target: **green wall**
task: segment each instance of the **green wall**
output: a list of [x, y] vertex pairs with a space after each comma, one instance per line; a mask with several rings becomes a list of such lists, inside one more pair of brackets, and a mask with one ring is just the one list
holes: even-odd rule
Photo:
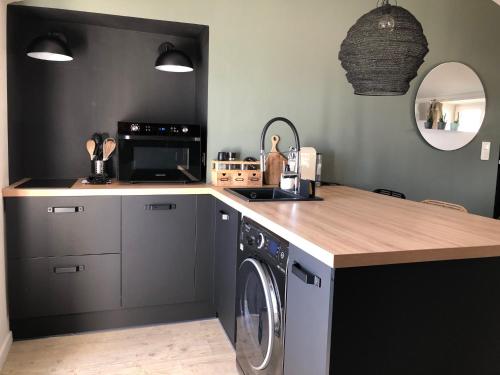
[[[209, 137], [208, 142], [209, 157], [214, 157], [218, 150], [230, 148], [247, 154], [257, 155], [260, 132], [267, 120], [276, 115], [287, 116], [297, 125], [303, 145], [314, 146], [325, 154], [325, 179], [363, 188], [387, 187], [406, 193], [410, 199], [419, 200], [426, 198], [439, 199], [463, 204], [473, 212], [490, 216], [493, 212], [500, 138], [500, 108], [496, 105], [500, 98], [500, 7], [490, 0], [399, 0], [400, 5], [410, 10], [422, 23], [429, 42], [430, 52], [407, 96], [379, 98], [354, 96], [337, 58], [340, 45], [349, 28], [359, 16], [375, 7], [376, 0], [266, 0], [247, 1], [239, 0], [26, 0], [23, 4], [38, 6], [203, 24], [210, 25], [209, 93], [208, 118]], [[467, 63], [476, 70], [485, 84], [489, 101], [485, 123], [478, 137], [461, 151], [449, 152], [435, 150], [424, 142], [414, 125], [413, 102], [417, 88], [425, 73], [439, 63], [452, 60]], [[493, 147], [492, 160], [480, 162], [480, 142], [491, 141]], [[287, 131], [276, 129], [284, 136]]]

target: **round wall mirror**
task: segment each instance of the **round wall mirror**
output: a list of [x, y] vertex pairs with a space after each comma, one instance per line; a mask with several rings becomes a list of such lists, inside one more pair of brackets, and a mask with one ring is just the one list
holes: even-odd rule
[[480, 130], [485, 116], [486, 102], [486, 97], [483, 85], [477, 74], [469, 66], [455, 62], [448, 62], [440, 65], [430, 71], [423, 81], [418, 91], [415, 102], [415, 115], [417, 126], [424, 139], [432, 146], [440, 150], [450, 151], [459, 149], [470, 143]]

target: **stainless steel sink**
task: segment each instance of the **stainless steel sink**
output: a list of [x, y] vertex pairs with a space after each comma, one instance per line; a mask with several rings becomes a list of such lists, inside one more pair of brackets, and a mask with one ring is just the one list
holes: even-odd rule
[[226, 188], [225, 190], [239, 197], [240, 198], [249, 202], [265, 202], [288, 201], [320, 201], [323, 199], [318, 197], [314, 197], [302, 196], [279, 188], [273, 187], [267, 188]]

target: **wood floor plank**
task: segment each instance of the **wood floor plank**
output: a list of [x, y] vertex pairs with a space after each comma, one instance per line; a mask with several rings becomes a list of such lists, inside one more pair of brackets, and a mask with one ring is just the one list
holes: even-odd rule
[[14, 342], [4, 367], [0, 373], [2, 375], [179, 375], [238, 375], [235, 362], [235, 353], [218, 320], [208, 320], [90, 333], [54, 337]]

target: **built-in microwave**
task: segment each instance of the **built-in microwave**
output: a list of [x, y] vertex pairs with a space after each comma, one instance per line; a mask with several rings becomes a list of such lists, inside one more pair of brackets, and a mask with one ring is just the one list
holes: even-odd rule
[[201, 126], [197, 125], [167, 124], [160, 124], [133, 122], [119, 122], [117, 135], [118, 141], [118, 180], [129, 182], [170, 182], [187, 183], [204, 181], [205, 157], [203, 150]]

